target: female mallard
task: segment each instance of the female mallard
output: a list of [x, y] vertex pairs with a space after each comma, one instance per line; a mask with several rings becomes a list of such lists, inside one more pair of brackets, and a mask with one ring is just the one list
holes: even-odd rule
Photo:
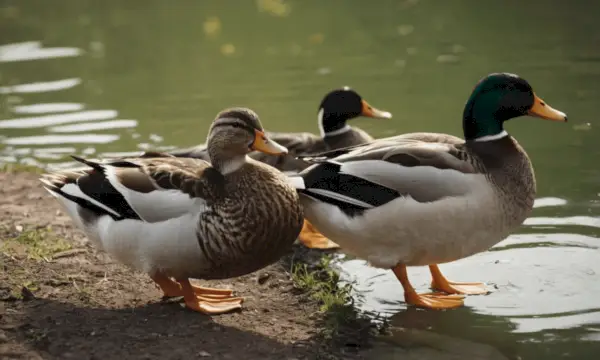
[[[432, 288], [450, 294], [479, 294], [487, 292], [483, 283], [457, 283], [445, 279], [436, 264], [457, 260], [486, 250], [506, 237], [526, 219], [532, 208], [536, 191], [534, 172], [526, 151], [502, 128], [505, 121], [523, 115], [534, 116], [549, 120], [567, 122], [567, 116], [549, 106], [536, 96], [528, 82], [515, 75], [502, 73], [488, 75], [477, 84], [466, 104], [463, 116], [464, 140], [450, 135], [430, 133], [415, 133], [392, 137], [306, 159], [316, 164], [290, 178], [299, 190], [306, 218], [324, 235], [339, 243], [345, 251], [367, 260], [374, 266], [392, 269], [404, 288], [406, 303], [429, 308], [454, 308], [462, 305], [464, 296], [435, 293], [417, 294], [407, 278], [406, 266], [429, 265], [433, 279]], [[313, 234], [305, 227], [300, 236], [309, 239]]]
[[[266, 163], [282, 171], [291, 172], [297, 172], [309, 166], [306, 162], [296, 159], [296, 155], [313, 154], [364, 143], [373, 140], [371, 136], [360, 128], [352, 127], [347, 124], [348, 120], [361, 116], [376, 118], [388, 119], [392, 117], [391, 113], [379, 110], [370, 105], [356, 92], [348, 87], [344, 87], [330, 92], [324, 97], [319, 107], [318, 116], [318, 124], [320, 131], [320, 135], [309, 133], [267, 133], [268, 137], [287, 148], [289, 153], [277, 156], [254, 151], [249, 155], [254, 159]], [[209, 160], [205, 144], [187, 149], [168, 152], [177, 157], [191, 157]]]
[[266, 136], [257, 115], [249, 109], [235, 108], [219, 112], [209, 131], [207, 144], [211, 162], [190, 158], [177, 158], [170, 155], [154, 153], [157, 157], [119, 159], [99, 163], [76, 158], [92, 168], [82, 170], [62, 171], [45, 175], [42, 179], [45, 188], [60, 201], [76, 224], [98, 245], [121, 262], [149, 274], [168, 297], [183, 296], [188, 308], [208, 314], [217, 314], [240, 308], [243, 299], [232, 296], [231, 290], [205, 288], [191, 285], [188, 278], [219, 279], [235, 277], [253, 272], [274, 262], [288, 250], [298, 235], [302, 226], [303, 216], [296, 191], [281, 172], [267, 165], [248, 158], [247, 153], [252, 150], [273, 154], [284, 154], [287, 150]]

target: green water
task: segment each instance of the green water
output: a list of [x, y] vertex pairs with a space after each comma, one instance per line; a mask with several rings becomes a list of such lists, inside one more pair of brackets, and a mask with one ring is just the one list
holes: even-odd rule
[[[365, 292], [362, 307], [389, 315], [393, 325], [430, 331], [491, 345], [511, 359], [589, 358], [600, 350], [600, 295], [598, 255], [600, 228], [600, 184], [597, 106], [600, 93], [600, 35], [597, 22], [600, 4], [582, 0], [494, 1], [461, 0], [295, 1], [178, 1], [4, 0], [0, 5], [0, 161], [69, 166], [67, 155], [104, 156], [150, 148], [166, 149], [204, 142], [209, 123], [220, 109], [230, 106], [249, 106], [258, 112], [269, 131], [317, 131], [316, 114], [319, 101], [330, 88], [351, 85], [371, 104], [394, 114], [393, 120], [354, 120], [354, 124], [378, 137], [414, 131], [435, 131], [461, 135], [461, 111], [474, 83], [489, 72], [514, 72], [529, 80], [538, 95], [554, 107], [569, 114], [570, 123], [561, 124], [522, 118], [509, 122], [507, 129], [527, 150], [536, 168], [540, 205], [521, 230], [492, 251], [441, 267], [450, 278], [469, 281], [484, 280], [498, 287], [490, 296], [468, 298], [464, 309], [448, 312], [405, 311], [400, 287], [389, 272], [373, 269], [356, 259], [341, 265]], [[425, 269], [411, 269], [411, 279], [425, 291], [428, 279]]]

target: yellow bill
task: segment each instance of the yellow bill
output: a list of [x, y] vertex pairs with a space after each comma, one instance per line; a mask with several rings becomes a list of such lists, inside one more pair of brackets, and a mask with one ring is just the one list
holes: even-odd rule
[[367, 117], [384, 119], [388, 119], [392, 118], [392, 114], [389, 112], [380, 110], [371, 106], [364, 100], [362, 100], [362, 108], [361, 115]]
[[534, 102], [533, 106], [528, 110], [528, 115], [548, 120], [554, 121], [567, 122], [567, 115], [564, 113], [551, 107], [544, 102], [541, 98], [534, 94]]
[[255, 137], [253, 142], [250, 148], [253, 150], [259, 151], [267, 154], [274, 155], [280, 155], [287, 154], [289, 149], [268, 138], [263, 131], [255, 130]]

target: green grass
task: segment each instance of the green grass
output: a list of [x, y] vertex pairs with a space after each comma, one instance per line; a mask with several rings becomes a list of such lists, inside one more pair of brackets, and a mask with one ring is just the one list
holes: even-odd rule
[[375, 326], [370, 317], [355, 308], [353, 295], [353, 284], [342, 281], [339, 274], [332, 265], [332, 256], [328, 254], [322, 254], [317, 261], [313, 261], [309, 264], [303, 261], [292, 262], [290, 274], [295, 287], [306, 294], [320, 305], [320, 310], [323, 316], [320, 334], [324, 340], [340, 343], [344, 346], [362, 347], [367, 345], [370, 338], [381, 330]]
[[320, 263], [314, 269], [310, 270], [308, 265], [304, 263], [295, 263], [292, 267], [292, 278], [296, 287], [309, 293], [311, 298], [318, 301], [321, 306], [321, 311], [326, 312], [331, 310], [335, 307], [342, 306], [349, 304], [352, 300], [351, 294], [352, 288], [352, 284], [340, 284], [339, 274], [331, 268], [331, 256], [325, 255], [320, 259]]
[[0, 247], [0, 251], [15, 255], [25, 253], [29, 259], [49, 261], [54, 254], [71, 249], [71, 245], [63, 239], [59, 238], [53, 233], [51, 227], [46, 228], [32, 229], [25, 230], [12, 237], [4, 240]]

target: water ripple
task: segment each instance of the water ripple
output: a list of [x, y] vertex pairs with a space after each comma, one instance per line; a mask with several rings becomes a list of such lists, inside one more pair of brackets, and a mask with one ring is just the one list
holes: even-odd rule
[[571, 217], [532, 217], [525, 220], [524, 225], [534, 226], [547, 225], [552, 225], [556, 226], [565, 225], [570, 225], [587, 226], [596, 228], [600, 228], [600, 218], [587, 216], [573, 216]]
[[105, 121], [89, 123], [82, 123], [69, 125], [59, 126], [52, 127], [47, 130], [50, 132], [78, 132], [98, 130], [102, 130], [122, 128], [127, 128], [136, 127], [138, 123], [136, 120], [108, 120], [110, 121]]
[[114, 110], [91, 110], [72, 113], [47, 115], [43, 116], [21, 118], [17, 118], [0, 121], [0, 128], [27, 128], [40, 127], [80, 121], [91, 121], [111, 119], [117, 116], [118, 112]]
[[31, 136], [7, 138], [3, 140], [3, 143], [9, 145], [40, 145], [61, 144], [65, 144], [69, 143], [74, 144], [90, 143], [97, 144], [106, 144], [118, 140], [121, 136], [114, 134], [80, 134], [76, 135], [51, 135]]
[[77, 86], [83, 81], [79, 78], [69, 78], [60, 80], [52, 81], [40, 82], [21, 84], [10, 86], [6, 86], [0, 87], [0, 94], [21, 93], [42, 93], [54, 91], [65, 90]]
[[45, 113], [66, 112], [79, 111], [83, 109], [85, 105], [78, 103], [40, 103], [36, 104], [15, 106], [14, 106], [12, 110], [14, 113], [23, 114], [41, 114]]
[[17, 43], [0, 46], [0, 62], [12, 62], [33, 60], [42, 59], [79, 56], [84, 52], [81, 49], [72, 47], [58, 47], [42, 48], [42, 45], [40, 41], [30, 41], [28, 42]]
[[554, 206], [562, 206], [567, 204], [567, 200], [559, 198], [553, 197], [543, 197], [545, 198], [541, 198], [535, 199], [535, 201], [533, 207], [536, 208]]

